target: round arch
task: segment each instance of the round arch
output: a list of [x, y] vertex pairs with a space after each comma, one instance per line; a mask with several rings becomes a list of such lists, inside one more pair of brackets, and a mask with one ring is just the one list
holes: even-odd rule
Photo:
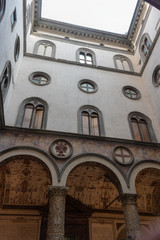
[[129, 189], [126, 182], [126, 178], [125, 176], [118, 165], [116, 167], [116, 164], [113, 164], [111, 160], [100, 155], [95, 155], [91, 154], [89, 155], [83, 154], [85, 155], [76, 156], [78, 157], [74, 158], [68, 162], [62, 170], [60, 175], [61, 179], [60, 185], [65, 186], [67, 181], [67, 179], [71, 171], [77, 166], [83, 163], [92, 162], [94, 162], [102, 165], [106, 167], [114, 173], [117, 177], [121, 186], [120, 186], [122, 190], [123, 193], [129, 193]]
[[50, 172], [51, 175], [52, 185], [54, 184], [56, 187], [58, 184], [58, 168], [55, 162], [52, 161], [47, 154], [43, 152], [43, 151], [28, 147], [28, 148], [19, 147], [15, 147], [1, 152], [0, 159], [0, 164], [8, 158], [15, 156], [24, 155], [32, 156], [37, 158], [43, 162], [48, 168]]
[[132, 166], [128, 175], [128, 179], [130, 188], [132, 192], [136, 194], [136, 188], [135, 184], [136, 178], [140, 171], [141, 171], [147, 168], [154, 168], [160, 170], [160, 162], [153, 160], [144, 160]]

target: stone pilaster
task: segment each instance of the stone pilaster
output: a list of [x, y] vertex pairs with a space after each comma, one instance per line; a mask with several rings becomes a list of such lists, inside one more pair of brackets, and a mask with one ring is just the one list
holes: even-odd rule
[[139, 216], [137, 207], [136, 202], [137, 195], [135, 194], [124, 194], [121, 198], [124, 214], [124, 218], [126, 227], [127, 237], [129, 239], [135, 239], [137, 235], [139, 235], [141, 233], [141, 229]]
[[67, 188], [65, 187], [51, 187], [49, 191], [49, 212], [48, 219], [47, 236], [47, 240], [64, 240], [64, 231], [65, 213], [65, 203], [67, 191]]

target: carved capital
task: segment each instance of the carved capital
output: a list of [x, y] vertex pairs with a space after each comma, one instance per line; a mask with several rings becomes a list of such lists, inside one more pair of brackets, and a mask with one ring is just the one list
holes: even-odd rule
[[59, 186], [51, 186], [49, 189], [49, 197], [54, 196], [66, 196], [67, 194], [67, 189], [68, 191], [67, 187]]
[[122, 196], [121, 194], [121, 198], [122, 204], [123, 206], [128, 205], [136, 205], [137, 195], [138, 194], [123, 194]]

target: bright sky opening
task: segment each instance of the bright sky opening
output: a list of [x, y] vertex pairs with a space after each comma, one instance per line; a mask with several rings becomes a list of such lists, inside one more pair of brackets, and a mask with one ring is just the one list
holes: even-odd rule
[[121, 34], [127, 34], [135, 9], [138, 0], [42, 0], [42, 17], [45, 18], [58, 21], [72, 24], [90, 28]]

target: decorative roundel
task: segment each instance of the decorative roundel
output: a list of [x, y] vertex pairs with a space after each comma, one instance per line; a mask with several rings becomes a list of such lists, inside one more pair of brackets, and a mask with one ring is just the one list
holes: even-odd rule
[[115, 146], [113, 153], [113, 157], [118, 163], [123, 165], [127, 165], [132, 163], [134, 158], [132, 153], [128, 148], [121, 146], [117, 146], [116, 148]]
[[59, 139], [55, 140], [52, 144], [51, 143], [50, 150], [53, 156], [55, 156], [57, 158], [61, 159], [65, 159], [71, 156], [72, 152], [73, 152], [72, 145], [67, 141], [63, 139]]

